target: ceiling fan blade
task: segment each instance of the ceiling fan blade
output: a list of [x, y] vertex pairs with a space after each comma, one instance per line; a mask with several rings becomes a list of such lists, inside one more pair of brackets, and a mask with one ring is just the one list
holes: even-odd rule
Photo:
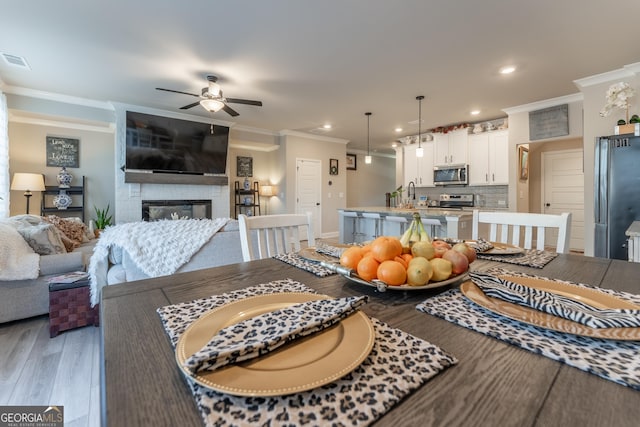
[[180, 107], [180, 109], [189, 109], [200, 104], [199, 100], [198, 102], [197, 102], [183, 106], [184, 107]]
[[261, 106], [263, 105], [261, 101], [250, 100], [234, 98], [230, 98], [226, 97], [226, 102], [233, 103], [251, 105], [257, 106]]
[[162, 88], [156, 88], [156, 90], [171, 92], [176, 93], [188, 95], [196, 97], [200, 97], [200, 95], [190, 93], [174, 90]]
[[234, 117], [238, 116], [240, 114], [234, 110], [227, 105], [225, 104], [223, 108], [223, 110], [229, 114], [230, 115]]

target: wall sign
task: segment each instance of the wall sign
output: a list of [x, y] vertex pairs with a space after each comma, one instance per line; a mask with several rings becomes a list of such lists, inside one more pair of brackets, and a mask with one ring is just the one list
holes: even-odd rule
[[57, 167], [62, 167], [79, 168], [79, 139], [47, 136], [46, 139], [46, 166]]
[[346, 169], [349, 170], [356, 170], [357, 168], [357, 159], [356, 154], [347, 154], [346, 157]]
[[568, 104], [564, 104], [535, 111], [529, 112], [529, 132], [531, 141], [569, 135], [568, 112]]
[[242, 177], [253, 177], [253, 161], [252, 157], [237, 156], [237, 176]]

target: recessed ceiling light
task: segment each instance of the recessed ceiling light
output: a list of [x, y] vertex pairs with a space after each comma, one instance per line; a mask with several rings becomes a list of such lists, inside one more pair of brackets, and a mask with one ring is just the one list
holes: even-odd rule
[[398, 128], [395, 128], [395, 132], [401, 132], [404, 130], [400, 127], [396, 127]]
[[331, 129], [332, 127], [332, 125], [330, 124], [324, 124], [323, 127], [325, 129]]
[[500, 69], [500, 73], [503, 74], [509, 74], [513, 73], [516, 69], [516, 67], [514, 66], [505, 66]]
[[398, 146], [397, 142], [392, 142], [392, 145], [391, 143], [392, 148], [396, 148]]
[[469, 113], [472, 115], [476, 115], [480, 114], [480, 110], [474, 110]]

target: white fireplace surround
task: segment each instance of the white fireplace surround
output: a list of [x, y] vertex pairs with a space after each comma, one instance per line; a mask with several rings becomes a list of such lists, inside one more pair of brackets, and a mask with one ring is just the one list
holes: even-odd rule
[[[116, 106], [116, 129], [115, 154], [116, 158], [115, 195], [115, 223], [134, 222], [142, 220], [142, 200], [212, 200], [212, 218], [228, 218], [230, 214], [230, 194], [229, 185], [207, 185], [173, 184], [129, 183], [125, 183], [125, 172], [119, 168], [125, 164], [126, 134], [126, 114], [127, 106]], [[161, 115], [167, 115], [167, 113], [144, 109], [145, 113]], [[227, 161], [227, 171], [229, 167], [229, 161]], [[183, 117], [176, 115], [178, 119]]]

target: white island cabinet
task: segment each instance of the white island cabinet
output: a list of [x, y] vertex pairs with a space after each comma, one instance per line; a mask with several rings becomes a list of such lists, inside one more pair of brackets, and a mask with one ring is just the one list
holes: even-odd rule
[[447, 237], [457, 239], [471, 239], [471, 233], [472, 211], [430, 208], [406, 209], [383, 207], [358, 207], [339, 210], [339, 243], [360, 243], [374, 239], [375, 233], [375, 223], [362, 217], [362, 213], [378, 213], [381, 217], [378, 231], [380, 235], [401, 237], [402, 231], [401, 224], [395, 221], [386, 221], [387, 216], [403, 217], [407, 219], [406, 227], [410, 224], [413, 219], [414, 212], [418, 212], [423, 219], [434, 219], [439, 221], [441, 225], [435, 227], [435, 231], [431, 237]]
[[469, 185], [508, 185], [508, 172], [509, 168], [508, 157], [508, 131], [504, 130], [469, 135], [468, 142], [469, 172]]

